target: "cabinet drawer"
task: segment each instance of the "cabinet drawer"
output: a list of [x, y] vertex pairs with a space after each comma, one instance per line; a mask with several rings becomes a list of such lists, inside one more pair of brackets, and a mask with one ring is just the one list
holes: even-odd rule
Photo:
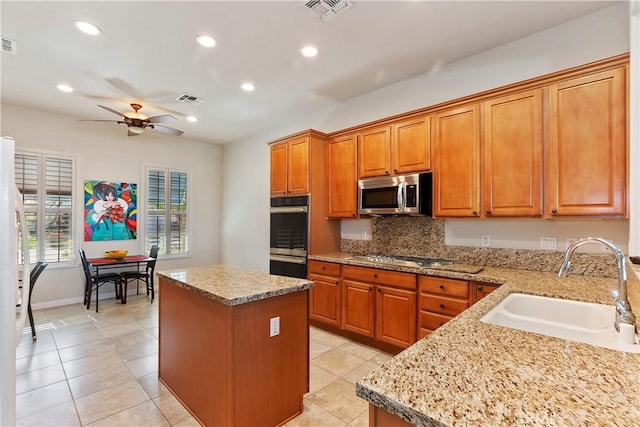
[[446, 297], [441, 297], [422, 294], [420, 297], [420, 309], [450, 316], [456, 316], [469, 307], [469, 303], [468, 300], [455, 299]]
[[308, 264], [308, 269], [309, 273], [314, 273], [324, 275], [332, 276], [336, 276], [336, 277], [340, 276], [340, 269], [341, 265], [337, 263], [324, 262], [320, 261], [310, 260]]
[[469, 285], [467, 281], [434, 277], [426, 276], [419, 276], [420, 292], [423, 293], [431, 293], [448, 296], [468, 299], [469, 295]]
[[343, 267], [343, 277], [346, 278], [371, 283], [388, 285], [400, 288], [415, 290], [416, 288], [416, 274], [398, 272], [373, 268], [359, 267], [347, 265]]
[[452, 319], [452, 317], [434, 313], [422, 311], [420, 311], [419, 316], [419, 327], [422, 329], [435, 330], [439, 327], [443, 325], [447, 322]]

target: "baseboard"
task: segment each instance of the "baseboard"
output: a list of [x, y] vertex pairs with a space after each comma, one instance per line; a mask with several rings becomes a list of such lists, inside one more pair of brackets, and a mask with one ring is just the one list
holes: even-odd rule
[[[32, 310], [44, 309], [79, 303], [83, 303], [84, 297], [74, 297], [72, 298], [61, 299], [55, 300], [47, 301], [36, 303], [32, 303]], [[100, 300], [115, 298], [115, 292], [108, 292], [106, 293], [100, 293]], [[135, 285], [132, 290], [131, 286], [128, 290], [127, 295], [136, 295], [136, 290]], [[141, 286], [140, 290], [146, 292], [146, 287], [144, 290]], [[92, 300], [93, 302], [96, 296], [92, 295]], [[159, 292], [156, 288], [155, 293]]]

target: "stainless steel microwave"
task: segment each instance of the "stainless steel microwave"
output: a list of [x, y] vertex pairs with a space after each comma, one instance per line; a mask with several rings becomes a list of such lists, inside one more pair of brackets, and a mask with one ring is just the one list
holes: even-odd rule
[[433, 202], [432, 189], [432, 172], [363, 179], [358, 181], [359, 213], [365, 215], [423, 215], [432, 216], [432, 206]]

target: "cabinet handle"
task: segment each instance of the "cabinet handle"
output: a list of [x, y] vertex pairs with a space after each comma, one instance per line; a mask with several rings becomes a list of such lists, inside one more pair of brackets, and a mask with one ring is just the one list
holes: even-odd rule
[[325, 266], [322, 266], [321, 269], [324, 270], [325, 270]]
[[492, 214], [491, 213], [491, 210], [487, 210], [486, 213], [488, 215]]
[[356, 217], [356, 214], [354, 213], [353, 212], [352, 217]]
[[555, 208], [551, 210], [552, 215], [553, 214], [556, 214], [557, 212], [557, 211]]
[[479, 215], [478, 214], [477, 211], [472, 211], [472, 215], [475, 216]]
[[445, 307], [445, 305], [443, 304], [439, 304], [439, 307], [442, 309], [446, 308]]
[[398, 169], [394, 169], [394, 173], [397, 173], [398, 171]]
[[439, 285], [440, 290], [441, 289], [444, 289], [444, 285]]
[[482, 291], [482, 286], [478, 286], [477, 289], [478, 291]]
[[385, 174], [388, 175], [389, 175], [389, 171], [385, 170]]
[[379, 288], [378, 287], [378, 292], [382, 292], [383, 291]]

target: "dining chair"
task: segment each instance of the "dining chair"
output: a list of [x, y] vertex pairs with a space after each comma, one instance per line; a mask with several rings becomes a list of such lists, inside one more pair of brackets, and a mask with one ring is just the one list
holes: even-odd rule
[[153, 302], [155, 294], [154, 289], [154, 271], [159, 249], [157, 245], [153, 245], [150, 250], [149, 257], [154, 259], [148, 262], [144, 271], [125, 271], [121, 273], [124, 280], [124, 285], [122, 295], [122, 299], [123, 303], [126, 303], [126, 299], [128, 283], [128, 280], [136, 280], [137, 290], [137, 294], [139, 294], [139, 287], [140, 281], [145, 281], [146, 287], [147, 295], [151, 294], [151, 303]]
[[31, 328], [33, 341], [37, 339], [36, 332], [31, 304], [32, 295], [36, 282], [40, 275], [48, 265], [48, 263], [43, 261], [38, 261], [30, 273], [30, 289], [27, 306], [29, 319]]
[[85, 295], [84, 302], [88, 310], [90, 307], [91, 299], [91, 295], [95, 289], [96, 295], [96, 312], [98, 312], [99, 296], [99, 288], [106, 283], [114, 283], [116, 298], [121, 298], [123, 278], [120, 273], [113, 272], [111, 273], [93, 274], [84, 250], [80, 249], [80, 255], [83, 266], [86, 281], [85, 286]]

